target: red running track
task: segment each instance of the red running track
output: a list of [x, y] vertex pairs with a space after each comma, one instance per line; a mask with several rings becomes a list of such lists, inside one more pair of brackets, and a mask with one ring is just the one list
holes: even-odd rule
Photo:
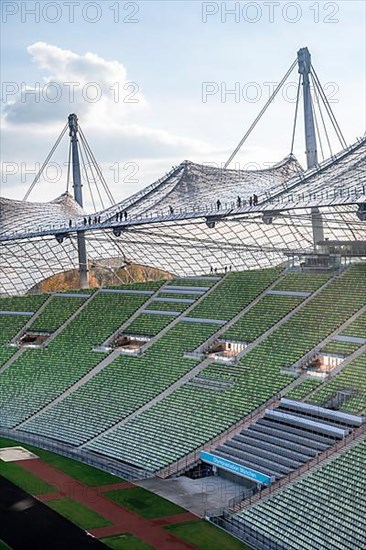
[[[100, 487], [90, 487], [85, 485], [66, 474], [39, 459], [17, 461], [18, 465], [56, 488], [58, 493], [52, 493], [55, 498], [70, 498], [93, 510], [111, 522], [110, 526], [103, 527], [90, 531], [94, 536], [101, 537], [125, 533], [131, 533], [157, 550], [192, 550], [197, 547], [183, 541], [161, 527], [172, 523], [169, 516], [152, 520], [144, 518], [105, 497], [101, 492], [119, 488], [125, 488], [134, 486], [128, 482], [117, 483]], [[199, 519], [187, 512], [173, 516], [175, 523]], [[37, 498], [43, 501], [50, 500], [46, 494]]]

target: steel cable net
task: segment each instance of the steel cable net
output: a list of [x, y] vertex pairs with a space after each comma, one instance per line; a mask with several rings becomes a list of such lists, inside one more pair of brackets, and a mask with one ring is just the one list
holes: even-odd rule
[[[91, 214], [91, 225], [85, 225], [85, 214], [68, 192], [48, 204], [1, 199], [0, 240], [1, 252], [0, 293], [23, 294], [36, 284], [54, 274], [78, 268], [77, 230], [85, 229], [89, 262], [128, 259], [133, 262], [158, 268], [183, 276], [208, 273], [211, 267], [221, 269], [226, 266], [238, 270], [272, 266], [284, 261], [288, 252], [301, 253], [313, 250], [310, 208], [315, 205], [321, 207], [325, 238], [330, 240], [357, 241], [366, 240], [365, 223], [360, 221], [356, 215], [359, 206], [365, 203], [366, 159], [366, 138], [305, 173], [292, 155], [270, 169], [251, 171], [229, 170], [185, 161], [150, 186], [112, 207]], [[256, 193], [258, 197], [258, 206], [249, 205], [249, 200]], [[128, 219], [121, 221], [115, 214], [127, 211]], [[270, 214], [272, 223], [268, 224], [264, 222], [265, 213]], [[61, 243], [55, 239], [58, 234], [65, 235]], [[211, 218], [215, 223], [209, 227], [207, 222]], [[100, 223], [92, 223], [100, 216]], [[221, 204], [217, 210], [217, 199]]]

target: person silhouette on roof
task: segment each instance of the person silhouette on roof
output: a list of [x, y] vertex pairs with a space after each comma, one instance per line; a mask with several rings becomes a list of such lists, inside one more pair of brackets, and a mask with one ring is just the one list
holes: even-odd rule
[[217, 207], [217, 210], [220, 210], [221, 205], [221, 201], [218, 199], [216, 203]]
[[237, 207], [240, 208], [241, 206], [241, 201], [242, 203], [241, 198], [239, 195], [237, 198]]
[[252, 196], [250, 196], [249, 201], [249, 205], [251, 208], [253, 204], [253, 200]]

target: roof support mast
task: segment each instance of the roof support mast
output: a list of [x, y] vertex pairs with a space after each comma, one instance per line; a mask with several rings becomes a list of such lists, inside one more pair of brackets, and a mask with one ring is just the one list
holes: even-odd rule
[[[83, 208], [82, 188], [79, 155], [78, 142], [77, 136], [78, 130], [78, 119], [76, 114], [70, 114], [68, 118], [69, 134], [71, 140], [72, 160], [73, 185], [74, 193], [74, 197], [77, 203]], [[88, 270], [85, 232], [78, 232], [77, 237], [79, 267], [80, 283], [80, 288], [88, 288]]]
[[[310, 86], [310, 80], [309, 76], [311, 68], [311, 56], [307, 47], [300, 49], [297, 54], [298, 64], [298, 71], [302, 76], [303, 94], [304, 116], [306, 152], [307, 168], [309, 169], [315, 167], [318, 163], [316, 135], [315, 130], [313, 111], [313, 107]], [[318, 206], [311, 209], [312, 219], [312, 227], [314, 248], [315, 252], [317, 248], [317, 243], [324, 240], [323, 220]]]

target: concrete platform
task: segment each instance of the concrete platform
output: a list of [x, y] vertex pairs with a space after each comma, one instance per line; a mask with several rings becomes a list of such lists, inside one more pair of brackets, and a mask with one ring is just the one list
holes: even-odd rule
[[194, 480], [184, 476], [177, 478], [168, 479], [152, 478], [145, 480], [133, 481], [137, 485], [143, 487], [176, 504], [186, 509], [192, 513], [200, 517], [205, 517], [205, 510], [219, 510], [227, 506], [232, 498], [238, 497], [243, 494], [244, 487], [219, 477], [211, 476]]
[[7, 462], [13, 462], [21, 460], [37, 459], [39, 457], [23, 447], [18, 446], [16, 447], [9, 447], [0, 449], [0, 460]]

